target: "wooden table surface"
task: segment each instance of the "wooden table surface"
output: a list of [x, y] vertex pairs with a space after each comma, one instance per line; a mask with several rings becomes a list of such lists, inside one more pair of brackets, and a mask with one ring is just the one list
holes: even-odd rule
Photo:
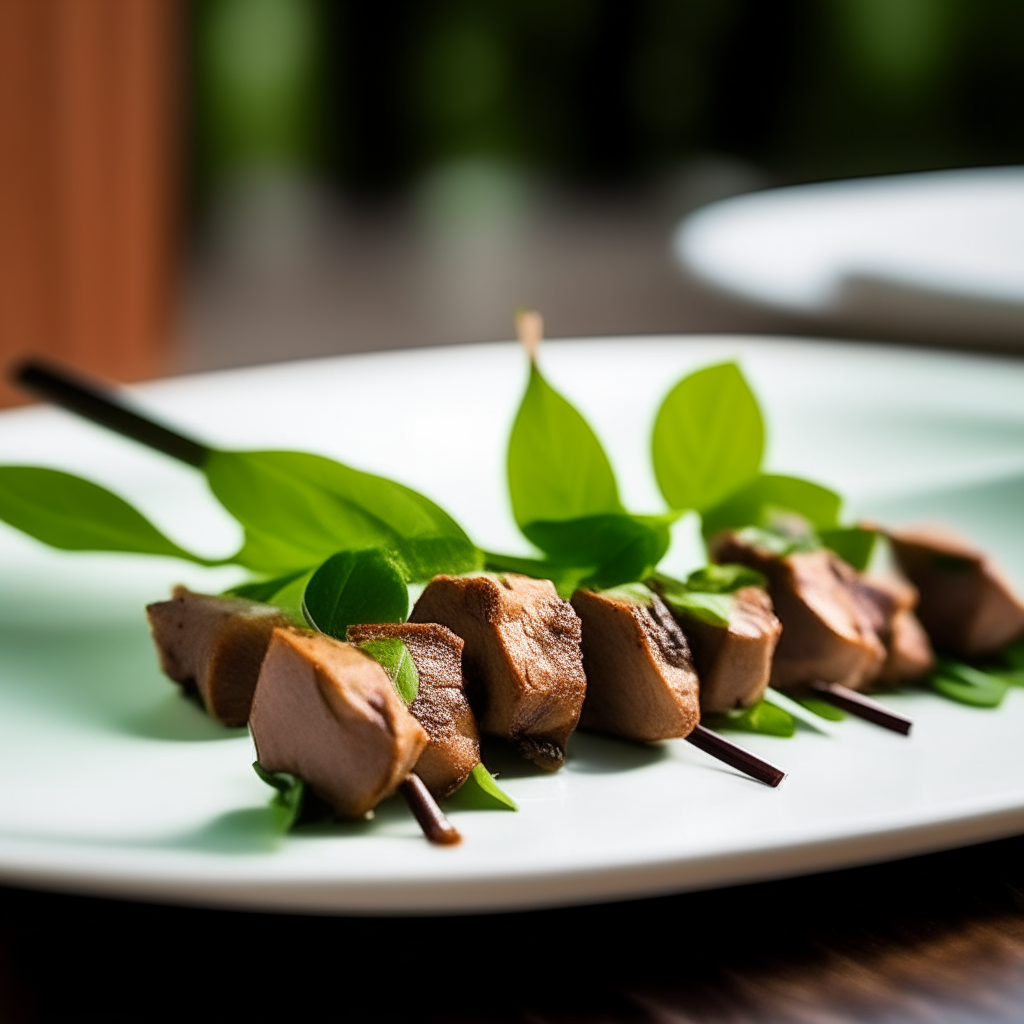
[[398, 918], [310, 917], [157, 906], [7, 889], [0, 891], [0, 1022], [181, 1019], [222, 1011], [234, 1018], [316, 1020], [326, 999], [333, 1019], [356, 1022], [435, 1021], [441, 1024], [682, 1024], [686, 1022], [1013, 1021], [1024, 1019], [1024, 837], [882, 865], [723, 890], [608, 905], [483, 916]]

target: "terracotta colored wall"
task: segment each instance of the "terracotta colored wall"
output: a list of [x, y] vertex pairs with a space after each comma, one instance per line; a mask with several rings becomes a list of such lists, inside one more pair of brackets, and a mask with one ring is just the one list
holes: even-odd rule
[[[127, 380], [150, 376], [164, 366], [174, 271], [172, 256], [174, 206], [179, 170], [176, 112], [179, 27], [177, 0], [0, 0], [0, 364], [5, 367], [23, 353], [45, 354], [105, 376]], [[10, 404], [19, 398], [5, 383], [0, 384], [0, 404]]]

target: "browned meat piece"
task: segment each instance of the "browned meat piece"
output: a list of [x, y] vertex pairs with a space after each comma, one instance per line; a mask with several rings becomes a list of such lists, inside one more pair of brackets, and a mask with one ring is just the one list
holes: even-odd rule
[[1013, 592], [1011, 585], [992, 560], [965, 540], [941, 528], [922, 527], [890, 532], [888, 536], [896, 563], [920, 592], [917, 615], [936, 648], [965, 657], [978, 657], [996, 652], [1024, 632], [1024, 605]]
[[414, 608], [409, 621], [442, 623], [464, 640], [463, 669], [467, 694], [481, 731], [508, 738], [525, 758], [550, 771], [563, 766], [566, 741], [577, 725], [586, 689], [580, 645], [581, 624], [569, 603], [559, 598], [552, 582], [511, 574], [478, 574], [460, 577], [438, 576], [427, 586]]
[[886, 649], [877, 636], [864, 602], [849, 586], [848, 572], [856, 572], [831, 551], [825, 549], [779, 556], [748, 541], [730, 530], [712, 540], [712, 554], [716, 561], [741, 563], [753, 567], [767, 577], [774, 609], [784, 628], [773, 659], [770, 685], [783, 691], [816, 681], [835, 682], [859, 690], [877, 677], [886, 659]]
[[288, 772], [301, 778], [342, 817], [361, 818], [406, 780], [430, 738], [404, 705], [385, 670], [371, 657], [355, 647], [324, 635], [279, 628], [274, 630], [259, 676], [249, 722], [260, 765], [269, 772]]
[[260, 668], [273, 628], [289, 624], [280, 609], [245, 600], [192, 593], [183, 586], [176, 586], [172, 600], [147, 605], [147, 613], [164, 672], [188, 692], [197, 693], [209, 714], [226, 726], [245, 726]]
[[851, 584], [858, 595], [863, 599], [876, 632], [886, 649], [886, 659], [873, 682], [883, 686], [919, 679], [935, 668], [935, 658], [930, 642], [914, 611], [918, 601], [917, 590], [907, 583], [894, 577], [873, 575], [861, 576], [851, 567], [846, 567], [854, 578]]
[[762, 697], [769, 681], [774, 653], [783, 627], [774, 613], [770, 596], [758, 586], [742, 587], [732, 594], [728, 626], [720, 626], [703, 620], [681, 608], [671, 609], [690, 643], [700, 682], [700, 702], [702, 713], [723, 712], [756, 704]]
[[571, 601], [583, 625], [583, 658], [587, 679], [587, 692], [580, 725], [621, 737], [650, 742], [689, 735], [700, 721], [698, 680], [687, 640], [662, 599], [638, 586], [598, 592], [577, 590]]
[[409, 710], [425, 729], [431, 740], [413, 769], [436, 799], [443, 799], [459, 788], [480, 759], [479, 736], [476, 722], [465, 694], [461, 662], [464, 641], [446, 627], [435, 623], [387, 623], [349, 626], [346, 639], [357, 645], [375, 639], [396, 638], [404, 642], [417, 671], [419, 682], [416, 699], [409, 706]]

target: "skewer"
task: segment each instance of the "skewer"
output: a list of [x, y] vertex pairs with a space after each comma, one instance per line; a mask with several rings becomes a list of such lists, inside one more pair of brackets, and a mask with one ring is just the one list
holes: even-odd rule
[[15, 367], [11, 374], [12, 381], [23, 388], [97, 424], [200, 469], [209, 457], [211, 448], [151, 420], [132, 410], [113, 390], [51, 364], [36, 360], [26, 360]]
[[777, 787], [786, 776], [785, 772], [741, 747], [727, 740], [703, 726], [698, 726], [685, 738], [699, 749], [760, 782], [773, 788]]
[[838, 683], [812, 682], [809, 688], [816, 694], [835, 706], [867, 721], [903, 735], [909, 735], [913, 724], [911, 720], [888, 709], [879, 703], [861, 694]]
[[428, 840], [436, 845], [454, 845], [462, 842], [462, 836], [448, 820], [419, 777], [415, 775], [410, 775], [399, 785], [399, 790]]

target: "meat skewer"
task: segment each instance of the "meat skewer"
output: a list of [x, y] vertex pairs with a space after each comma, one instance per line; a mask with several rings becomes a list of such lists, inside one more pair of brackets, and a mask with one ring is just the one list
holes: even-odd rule
[[921, 677], [934, 666], [934, 656], [913, 613], [914, 593], [893, 583], [862, 577], [854, 568], [827, 549], [778, 553], [760, 541], [753, 531], [725, 531], [710, 542], [715, 561], [741, 563], [759, 571], [767, 578], [773, 604], [783, 628], [772, 666], [770, 686], [784, 692], [815, 686], [817, 695], [862, 718], [905, 735], [910, 731], [908, 721], [899, 715], [881, 715], [879, 703], [858, 696], [858, 692], [870, 686]]
[[782, 781], [786, 773], [700, 725], [699, 683], [687, 638], [661, 598], [640, 584], [603, 591], [576, 590], [571, 601], [583, 624], [583, 655], [588, 684], [580, 725], [619, 736], [648, 742], [682, 737], [707, 753], [773, 788]]
[[[260, 764], [268, 771], [287, 771], [304, 779], [343, 816], [358, 817], [397, 787], [432, 842], [450, 843], [453, 839], [438, 838], [454, 833], [428, 789], [407, 780], [425, 755], [431, 768], [430, 733], [401, 705], [403, 714], [394, 711], [389, 697], [382, 706], [393, 710], [380, 721], [404, 723], [407, 734], [424, 738], [409, 766], [399, 756], [398, 782], [388, 774], [383, 785], [367, 782], [353, 761], [324, 749], [311, 777], [299, 767], [287, 767], [296, 755], [288, 746], [298, 738], [330, 733], [330, 722], [337, 709], [339, 692], [348, 697], [364, 688], [366, 677], [375, 683], [369, 701], [380, 704], [380, 675], [387, 681], [387, 692], [395, 693], [389, 677], [375, 661], [353, 648], [356, 657], [341, 657], [329, 637], [293, 628], [278, 608], [243, 599], [197, 594], [178, 586], [171, 601], [153, 603], [147, 609], [163, 670], [188, 692], [197, 694], [210, 714], [226, 726], [249, 726], [269, 739], [272, 754], [284, 743], [285, 760], [272, 756]], [[280, 700], [281, 724], [269, 724], [265, 707], [254, 727], [253, 710], [261, 679], [264, 692], [287, 688], [311, 674], [320, 682], [326, 704], [309, 696], [306, 704]], [[378, 735], [363, 722], [363, 746], [369, 750], [388, 746], [387, 733]], [[332, 736], [352, 749], [351, 736], [339, 726]], [[267, 666], [268, 651], [276, 644], [277, 669]], [[362, 797], [337, 798], [337, 792], [362, 792]], [[264, 696], [261, 707], [277, 699]], [[267, 671], [272, 673], [272, 682], [264, 681]], [[290, 645], [291, 657], [282, 652]], [[368, 668], [367, 660], [380, 671]], [[317, 713], [323, 721], [314, 724]], [[407, 716], [416, 728], [408, 727]], [[352, 715], [345, 720], [351, 728]]]

